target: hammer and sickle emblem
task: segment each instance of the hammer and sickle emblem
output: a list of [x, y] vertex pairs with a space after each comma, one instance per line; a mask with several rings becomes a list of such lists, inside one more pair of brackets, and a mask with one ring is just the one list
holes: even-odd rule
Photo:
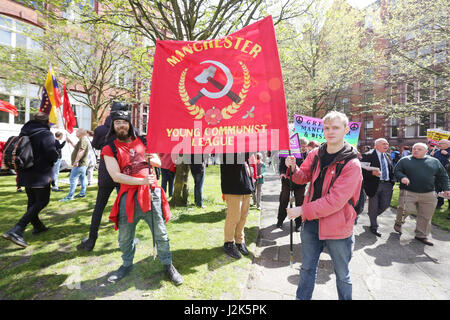
[[210, 63], [220, 68], [224, 73], [227, 79], [226, 85], [223, 85], [214, 79], [217, 68], [213, 66], [211, 66], [205, 69], [196, 77], [195, 76], [195, 81], [201, 84], [209, 82], [221, 91], [217, 92], [211, 92], [204, 88], [201, 89], [196, 96], [189, 100], [190, 105], [194, 105], [201, 97], [205, 96], [212, 99], [217, 99], [221, 98], [226, 95], [235, 103], [239, 103], [241, 99], [238, 95], [231, 91], [233, 84], [233, 77], [228, 67], [221, 63], [217, 61], [211, 60], [205, 60], [199, 64]]

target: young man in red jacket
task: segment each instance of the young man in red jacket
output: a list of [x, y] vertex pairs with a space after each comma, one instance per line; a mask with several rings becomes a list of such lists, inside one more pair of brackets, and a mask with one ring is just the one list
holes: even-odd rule
[[[310, 182], [308, 191], [302, 206], [287, 209], [288, 219], [294, 219], [301, 216], [304, 222], [301, 232], [302, 255], [303, 261], [300, 272], [300, 278], [296, 296], [298, 300], [308, 300], [312, 298], [316, 277], [319, 257], [325, 245], [332, 259], [336, 276], [337, 289], [339, 299], [352, 300], [352, 285], [350, 277], [349, 266], [354, 242], [353, 229], [356, 213], [352, 205], [357, 203], [360, 193], [362, 181], [361, 168], [356, 149], [344, 141], [345, 136], [349, 131], [347, 115], [333, 110], [323, 118], [323, 131], [326, 142], [319, 147], [311, 151], [300, 167], [296, 166], [295, 158], [291, 156], [286, 159], [286, 165], [293, 173], [293, 183], [304, 184]], [[340, 174], [336, 178], [336, 169], [338, 164], [343, 166]]]

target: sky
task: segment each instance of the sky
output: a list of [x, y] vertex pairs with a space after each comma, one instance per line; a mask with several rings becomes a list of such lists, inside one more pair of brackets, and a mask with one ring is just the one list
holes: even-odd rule
[[370, 4], [376, 1], [377, 0], [347, 0], [347, 2], [351, 5], [360, 9], [365, 7]]

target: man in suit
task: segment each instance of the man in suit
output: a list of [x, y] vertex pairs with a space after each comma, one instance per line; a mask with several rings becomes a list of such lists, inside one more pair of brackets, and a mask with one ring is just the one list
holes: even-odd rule
[[362, 155], [362, 162], [368, 162], [370, 167], [375, 167], [380, 169], [378, 170], [363, 170], [363, 183], [365, 192], [369, 198], [368, 209], [368, 213], [370, 220], [370, 231], [380, 238], [381, 235], [378, 231], [377, 217], [385, 211], [390, 205], [393, 191], [394, 179], [394, 174], [392, 160], [389, 154], [389, 144], [387, 140], [383, 138], [375, 139], [375, 148], [367, 152]]

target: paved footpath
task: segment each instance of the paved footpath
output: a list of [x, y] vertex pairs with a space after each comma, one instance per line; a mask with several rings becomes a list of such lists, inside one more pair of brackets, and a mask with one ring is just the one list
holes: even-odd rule
[[[353, 300], [450, 300], [450, 233], [432, 225], [431, 239], [434, 247], [427, 246], [414, 239], [415, 217], [408, 218], [403, 227], [403, 233], [400, 237], [393, 229], [395, 210], [391, 208], [387, 210], [378, 218], [380, 239], [369, 231], [369, 220], [366, 209], [359, 218], [354, 230], [355, 242], [353, 257], [350, 263], [351, 276], [353, 285]], [[273, 170], [269, 168], [263, 187], [262, 210], [259, 234], [256, 245], [252, 267], [243, 295], [243, 300], [294, 300], [299, 278], [299, 270], [301, 263], [301, 249], [299, 233], [294, 233], [294, 264], [292, 268], [289, 263], [289, 221], [286, 219], [282, 230], [275, 227], [278, 205], [278, 200], [281, 184]], [[331, 259], [327, 252], [323, 252], [320, 258], [313, 300], [337, 300], [335, 277]]]

